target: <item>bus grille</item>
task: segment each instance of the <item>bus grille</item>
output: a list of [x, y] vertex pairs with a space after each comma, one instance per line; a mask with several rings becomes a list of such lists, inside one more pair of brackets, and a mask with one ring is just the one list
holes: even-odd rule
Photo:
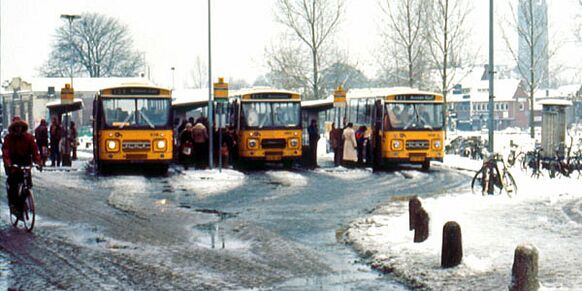
[[261, 145], [263, 149], [284, 149], [286, 146], [286, 140], [284, 139], [264, 139], [261, 141]]
[[427, 140], [410, 140], [406, 141], [406, 149], [409, 150], [425, 150], [429, 149], [429, 141]]
[[122, 145], [123, 152], [124, 151], [149, 151], [151, 146], [149, 141], [124, 141]]

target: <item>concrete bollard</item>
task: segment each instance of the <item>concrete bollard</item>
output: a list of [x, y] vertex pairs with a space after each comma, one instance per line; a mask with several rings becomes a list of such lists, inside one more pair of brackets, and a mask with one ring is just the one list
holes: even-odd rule
[[420, 200], [415, 196], [409, 200], [409, 230], [414, 230], [415, 223], [415, 219], [419, 210], [422, 206]]
[[538, 250], [532, 245], [524, 244], [516, 247], [514, 255], [514, 260], [512, 270], [512, 281], [509, 287], [510, 291], [529, 291], [538, 290], [540, 286], [537, 276], [538, 274]]
[[427, 212], [421, 207], [420, 207], [415, 218], [414, 219], [415, 223], [414, 228], [415, 232], [414, 237], [414, 242], [422, 242], [426, 240], [428, 238], [429, 234], [429, 216]]
[[443, 230], [442, 252], [441, 255], [441, 266], [444, 268], [454, 267], [460, 264], [462, 260], [463, 255], [462, 244], [462, 235], [460, 226], [457, 222], [453, 221], [449, 221], [444, 225]]

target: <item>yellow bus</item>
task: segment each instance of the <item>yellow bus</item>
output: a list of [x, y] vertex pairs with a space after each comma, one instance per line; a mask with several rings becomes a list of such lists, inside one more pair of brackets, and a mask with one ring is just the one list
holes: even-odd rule
[[[441, 94], [403, 87], [393, 88], [354, 89], [347, 92], [346, 99], [346, 110], [328, 110], [326, 120], [336, 122], [343, 120], [354, 123], [354, 130], [363, 125], [367, 126], [371, 147], [371, 163], [374, 169], [389, 167], [401, 163], [420, 164], [424, 170], [429, 170], [431, 161], [442, 161], [444, 156], [444, 118], [443, 113], [444, 99]], [[334, 112], [340, 112], [341, 116], [339, 119]]]
[[156, 166], [156, 170], [166, 172], [172, 160], [173, 142], [173, 137], [171, 111], [171, 90], [144, 84], [126, 84], [119, 86], [102, 89], [95, 96], [93, 106], [93, 139], [94, 158], [97, 169], [102, 172], [106, 171], [110, 165], [123, 164], [151, 164]]
[[236, 151], [236, 163], [240, 166], [246, 161], [282, 162], [284, 166], [289, 167], [296, 161], [300, 159], [302, 151], [301, 104], [301, 95], [295, 92], [270, 88], [253, 88], [231, 92], [229, 105], [230, 125], [233, 130], [238, 147]]

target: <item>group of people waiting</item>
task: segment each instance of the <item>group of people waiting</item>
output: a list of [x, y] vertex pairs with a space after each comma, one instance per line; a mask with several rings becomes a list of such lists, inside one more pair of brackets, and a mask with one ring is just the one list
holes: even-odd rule
[[59, 120], [53, 116], [50, 126], [48, 126], [46, 120], [42, 119], [34, 132], [36, 143], [40, 153], [42, 165], [45, 166], [47, 160], [50, 156], [51, 167], [55, 166], [60, 167], [64, 156], [68, 154], [72, 161], [77, 159], [78, 132], [75, 123], [71, 121], [69, 128], [66, 132]]
[[366, 126], [361, 126], [356, 130], [353, 129], [353, 123], [348, 122], [344, 128], [336, 128], [334, 123], [331, 124], [330, 139], [331, 148], [334, 152], [334, 164], [337, 166], [341, 165], [347, 167], [361, 167], [367, 164], [371, 163], [371, 155], [370, 132]]
[[[207, 117], [200, 117], [194, 122], [193, 116], [184, 121], [177, 129], [178, 135], [178, 161], [187, 169], [192, 165], [198, 168], [203, 169], [208, 167], [209, 155], [209, 125]], [[222, 130], [222, 146], [219, 148], [215, 147], [214, 157], [217, 158], [218, 154], [222, 155], [222, 167], [228, 167], [231, 162], [231, 155], [234, 142], [232, 136], [228, 130]], [[218, 145], [218, 134], [214, 134], [214, 145]]]

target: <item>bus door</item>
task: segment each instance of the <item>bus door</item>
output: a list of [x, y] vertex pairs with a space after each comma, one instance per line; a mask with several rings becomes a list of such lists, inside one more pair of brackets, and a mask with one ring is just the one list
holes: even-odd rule
[[372, 148], [372, 166], [374, 171], [380, 168], [382, 164], [382, 144], [383, 124], [384, 112], [382, 103], [382, 99], [376, 99], [372, 108], [371, 112], [372, 116], [371, 121], [372, 137], [370, 141]]

